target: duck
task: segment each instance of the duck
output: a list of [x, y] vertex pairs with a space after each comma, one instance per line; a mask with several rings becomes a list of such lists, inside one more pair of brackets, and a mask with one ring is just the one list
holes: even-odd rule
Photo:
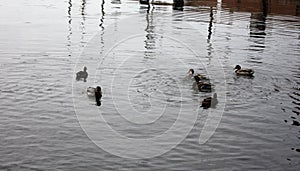
[[98, 106], [102, 105], [101, 104], [100, 99], [101, 101], [102, 95], [101, 87], [99, 86], [95, 87], [97, 88], [92, 87], [88, 87], [87, 90], [87, 95], [91, 97], [95, 97], [97, 107]]
[[88, 87], [86, 91], [88, 96], [93, 97], [95, 97], [95, 92], [99, 91], [99, 89], [101, 93], [101, 87], [99, 86], [96, 87]]
[[196, 74], [194, 75], [194, 69], [189, 69], [188, 73], [188, 77], [193, 78], [195, 77], [193, 76], [196, 76], [201, 80], [209, 80], [209, 78], [203, 74]]
[[86, 93], [87, 91], [87, 95], [92, 97], [96, 96], [95, 95], [96, 88], [92, 87], [88, 87]]
[[201, 81], [199, 77], [198, 76], [194, 76], [194, 78], [196, 82], [194, 82], [193, 87], [195, 89], [197, 89], [202, 92], [211, 92], [212, 90], [215, 86], [213, 84], [209, 82]]
[[208, 97], [203, 100], [201, 106], [202, 107], [205, 109], [211, 108], [209, 107], [215, 108], [218, 102], [217, 98], [217, 94], [215, 93], [214, 92], [213, 97]]
[[189, 76], [193, 76], [194, 72], [194, 69], [189, 69], [188, 74]]
[[241, 66], [240, 65], [236, 65], [236, 67], [234, 69], [236, 74], [242, 76], [253, 76], [254, 72], [254, 70], [245, 68], [241, 68]]
[[85, 83], [88, 76], [87, 69], [87, 67], [84, 67], [83, 70], [84, 71], [80, 71], [76, 73], [76, 80], [78, 81], [82, 79], [83, 79]]

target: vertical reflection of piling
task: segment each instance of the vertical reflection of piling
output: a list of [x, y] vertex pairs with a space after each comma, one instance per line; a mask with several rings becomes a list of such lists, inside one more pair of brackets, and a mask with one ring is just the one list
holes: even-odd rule
[[265, 21], [266, 20], [264, 15], [262, 14], [264, 13], [251, 13], [250, 26], [250, 35], [251, 37], [260, 38], [264, 38], [266, 34], [265, 31], [266, 26]]
[[150, 5], [150, 0], [139, 0], [140, 4], [143, 4]]
[[289, 95], [291, 99], [294, 106], [294, 109], [291, 111], [298, 116], [300, 115], [300, 67], [299, 63], [297, 64], [295, 65], [297, 66], [291, 67], [292, 71], [292, 75], [295, 81], [294, 80], [294, 85], [292, 86], [292, 90], [290, 94]]
[[249, 26], [250, 32], [250, 37], [254, 39], [251, 40], [256, 44], [252, 45], [251, 46], [252, 50], [258, 51], [262, 51], [265, 47], [264, 43], [266, 34], [265, 32], [266, 26], [266, 22], [268, 10], [268, 1], [266, 0], [262, 0], [261, 4], [261, 8], [262, 10], [263, 11], [254, 13], [254, 12], [251, 13], [250, 22], [250, 28]]
[[72, 4], [72, 0], [69, 0], [68, 3], [69, 4], [68, 8], [68, 12], [69, 24], [71, 24], [72, 19], [71, 18]]
[[83, 43], [84, 43], [85, 26], [85, 21], [86, 17], [85, 19], [85, 14], [86, 0], [82, 0], [81, 9], [81, 14], [82, 18], [81, 25], [81, 34], [82, 32], [81, 39], [81, 47], [84, 47]]
[[209, 61], [211, 58], [213, 49], [211, 41], [210, 41], [212, 33], [213, 22], [214, 20], [213, 7], [210, 7], [210, 13], [209, 17], [210, 17], [208, 29], [208, 35], [207, 40], [208, 45], [207, 47], [208, 57]]
[[100, 7], [101, 9], [101, 14], [99, 27], [101, 28], [100, 39], [101, 47], [100, 56], [104, 56], [104, 29], [105, 29], [103, 25], [104, 21], [104, 14], [105, 16], [104, 8], [105, 0], [102, 0]]
[[102, 0], [101, 5], [101, 14], [99, 27], [100, 26], [103, 32], [104, 29], [103, 25], [105, 13], [104, 11], [104, 8], [105, 0]]
[[263, 16], [266, 18], [268, 11], [268, 0], [262, 0], [262, 6], [263, 12]]
[[121, 4], [121, 0], [112, 0], [111, 3], [112, 4]]
[[146, 50], [145, 53], [145, 58], [149, 58], [149, 57], [153, 56], [153, 49], [155, 49], [155, 41], [154, 32], [153, 15], [153, 11], [154, 7], [150, 12], [150, 6], [148, 6], [146, 17], [147, 25], [145, 31], [147, 32], [146, 36], [145, 45]]
[[184, 0], [173, 0], [173, 9], [176, 10], [183, 10], [184, 2]]
[[291, 97], [293, 101], [292, 102], [295, 106], [293, 111], [292, 112], [299, 116], [300, 114], [300, 90], [299, 86], [300, 88], [300, 84], [298, 81], [297, 85], [294, 85], [293, 87], [293, 91], [291, 95], [290, 93], [290, 97]]
[[266, 24], [266, 20], [268, 9], [268, 4], [267, 0], [262, 0], [262, 12], [255, 13], [251, 13], [250, 28], [250, 36], [253, 37], [264, 38], [266, 34], [265, 33]]
[[71, 16], [72, 8], [72, 0], [69, 0], [68, 3], [69, 7], [68, 5], [68, 31], [69, 33], [67, 37], [68, 42], [67, 46], [68, 46], [69, 55], [67, 56], [71, 56], [72, 52], [71, 47], [71, 43], [72, 27], [72, 14]]
[[208, 42], [210, 40], [212, 32], [213, 20], [214, 20], [213, 13], [213, 9], [214, 8], [210, 7], [210, 18], [208, 30]]
[[172, 13], [172, 16], [173, 22], [182, 22], [184, 19], [184, 12], [182, 11], [175, 11], [175, 9]]
[[81, 13], [82, 16], [85, 17], [85, 10], [86, 0], [82, 0]]

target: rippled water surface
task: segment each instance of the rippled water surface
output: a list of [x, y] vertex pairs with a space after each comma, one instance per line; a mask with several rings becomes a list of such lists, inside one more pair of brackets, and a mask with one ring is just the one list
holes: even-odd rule
[[[48, 0], [38, 1], [28, 0], [12, 1], [4, 0], [0, 5], [0, 69], [1, 73], [0, 82], [0, 170], [255, 170], [300, 170], [300, 90], [300, 35], [299, 0], [281, 1], [262, 1], [267, 3], [257, 4], [246, 1], [189, 1], [183, 11], [173, 10], [171, 5], [142, 6], [136, 1], [125, 0], [99, 1], [60, 1]], [[208, 75], [216, 86], [214, 93], [218, 94], [218, 106], [207, 110], [200, 108], [201, 101], [213, 94], [195, 91], [192, 87], [194, 81], [186, 77], [189, 68], [194, 68], [196, 72]], [[96, 106], [93, 98], [87, 96], [85, 91], [87, 87], [101, 85], [103, 93], [100, 107]], [[238, 64], [254, 69], [256, 75], [252, 78], [235, 76], [233, 68]], [[89, 75], [86, 82], [75, 80], [75, 73], [81, 70], [87, 65]], [[117, 137], [128, 137], [124, 141]]]

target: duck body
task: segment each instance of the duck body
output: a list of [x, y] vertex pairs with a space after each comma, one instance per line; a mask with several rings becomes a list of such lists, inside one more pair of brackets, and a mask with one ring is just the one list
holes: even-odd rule
[[101, 87], [99, 86], [95, 87], [97, 88], [92, 87], [88, 87], [87, 90], [87, 95], [90, 97], [95, 97], [97, 107], [98, 106], [102, 105], [101, 104], [100, 99], [101, 101], [102, 95]]
[[88, 87], [87, 90], [87, 95], [92, 97], [96, 96], [95, 95], [96, 88], [92, 87]]
[[190, 69], [188, 72], [188, 77], [193, 78], [195, 78], [195, 76], [199, 78], [201, 80], [209, 81], [209, 78], [203, 74], [194, 74], [194, 69]]
[[189, 69], [188, 73], [188, 77], [191, 78], [193, 78], [194, 74], [194, 69]]
[[87, 91], [87, 95], [91, 97], [95, 97], [96, 95], [96, 93], [100, 93], [101, 94], [101, 98], [102, 96], [101, 87], [99, 86], [95, 87], [97, 88], [93, 87], [88, 87], [86, 93]]
[[213, 90], [214, 86], [212, 83], [206, 82], [199, 82], [197, 83], [198, 89], [199, 91], [204, 92], [211, 92]]
[[198, 77], [201, 81], [209, 81], [210, 79], [206, 76], [202, 74], [197, 74], [194, 76]]
[[211, 83], [209, 82], [203, 81], [202, 82], [198, 76], [194, 76], [194, 77], [196, 81], [193, 85], [193, 88], [196, 89], [197, 89], [202, 92], [211, 92], [215, 86]]
[[217, 98], [217, 94], [215, 93], [214, 93], [213, 97], [209, 97], [204, 99], [202, 102], [201, 107], [202, 107], [205, 109], [211, 108], [209, 107], [215, 108], [218, 102]]
[[82, 79], [83, 79], [85, 82], [88, 76], [88, 74], [86, 70], [88, 69], [86, 68], [85, 66], [83, 71], [81, 71], [77, 72], [76, 75], [76, 80], [78, 81]]
[[233, 69], [235, 69], [235, 73], [238, 75], [243, 76], [253, 76], [254, 72], [254, 70], [245, 68], [241, 68], [241, 66], [239, 65], [235, 65], [237, 66]]

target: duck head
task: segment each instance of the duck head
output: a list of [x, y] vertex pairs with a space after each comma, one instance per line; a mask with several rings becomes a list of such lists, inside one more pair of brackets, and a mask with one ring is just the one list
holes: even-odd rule
[[241, 66], [239, 65], [235, 65], [237, 66], [233, 69], [238, 70], [242, 69], [241, 68]]
[[97, 92], [101, 92], [101, 87], [99, 86], [97, 86], [96, 89]]
[[87, 67], [85, 66], [83, 70], [84, 70], [85, 73], [87, 71]]
[[193, 75], [194, 73], [194, 69], [189, 69], [188, 73], [189, 75]]

